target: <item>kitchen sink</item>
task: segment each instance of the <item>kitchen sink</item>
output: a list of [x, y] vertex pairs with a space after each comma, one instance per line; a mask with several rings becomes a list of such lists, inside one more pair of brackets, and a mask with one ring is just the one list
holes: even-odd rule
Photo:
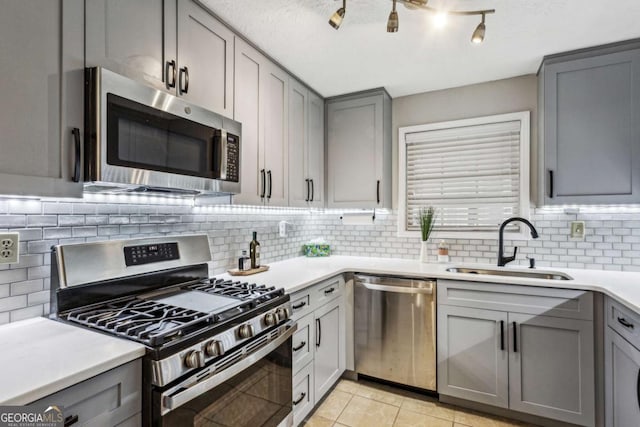
[[458, 267], [447, 268], [447, 272], [459, 273], [483, 275], [496, 276], [520, 277], [525, 278], [531, 278], [549, 280], [573, 280], [573, 278], [563, 273], [546, 271], [526, 270], [495, 269], [483, 268]]

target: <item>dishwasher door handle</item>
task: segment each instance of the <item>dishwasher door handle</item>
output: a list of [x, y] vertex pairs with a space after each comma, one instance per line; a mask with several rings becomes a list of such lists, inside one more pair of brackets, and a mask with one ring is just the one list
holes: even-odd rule
[[359, 284], [368, 289], [386, 292], [400, 293], [411, 294], [433, 294], [433, 287], [425, 288], [412, 288], [408, 287], [396, 286], [382, 285], [358, 281], [356, 284]]

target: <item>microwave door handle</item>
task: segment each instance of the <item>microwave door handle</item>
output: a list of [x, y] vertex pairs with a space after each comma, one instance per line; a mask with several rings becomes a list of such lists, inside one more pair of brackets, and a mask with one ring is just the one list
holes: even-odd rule
[[223, 180], [227, 180], [228, 164], [228, 142], [227, 133], [224, 129], [220, 129], [220, 148], [221, 152], [220, 159], [221, 164], [218, 165], [220, 170], [220, 174], [219, 178]]

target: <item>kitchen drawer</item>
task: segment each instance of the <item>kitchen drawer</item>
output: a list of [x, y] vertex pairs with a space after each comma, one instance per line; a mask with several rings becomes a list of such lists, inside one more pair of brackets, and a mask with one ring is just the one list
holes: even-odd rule
[[141, 411], [133, 416], [127, 419], [121, 423], [118, 424], [114, 427], [139, 427], [142, 425], [141, 416]]
[[479, 282], [471, 282], [452, 280], [438, 280], [437, 295], [438, 304], [442, 304], [538, 315], [586, 320], [593, 320], [593, 296], [591, 292], [585, 291], [540, 287]]
[[295, 293], [291, 295], [292, 319], [297, 320], [306, 315], [312, 312], [311, 297], [310, 293], [312, 288], [308, 288], [306, 289]]
[[337, 276], [322, 282], [314, 286], [311, 293], [311, 301], [314, 309], [318, 308], [340, 296], [344, 293], [345, 283], [343, 275]]
[[292, 394], [293, 404], [293, 408], [294, 426], [301, 424], [305, 417], [310, 413], [314, 406], [313, 363], [309, 363], [300, 370], [293, 378], [293, 390]]
[[141, 382], [142, 378], [141, 361], [137, 360], [101, 374], [48, 396], [32, 403], [46, 405], [63, 405], [65, 417], [78, 416], [77, 426], [115, 426], [121, 423], [126, 426], [133, 426], [138, 425], [136, 416], [141, 410]]
[[313, 359], [313, 348], [312, 343], [314, 343], [314, 328], [312, 328], [313, 320], [313, 314], [311, 313], [297, 321], [298, 326], [298, 330], [293, 336], [292, 344], [293, 348], [293, 373], [296, 374], [299, 370]]
[[627, 307], [608, 297], [606, 305], [607, 309], [607, 313], [606, 313], [608, 325], [626, 339], [637, 348], [640, 349], [640, 315], [629, 309]]

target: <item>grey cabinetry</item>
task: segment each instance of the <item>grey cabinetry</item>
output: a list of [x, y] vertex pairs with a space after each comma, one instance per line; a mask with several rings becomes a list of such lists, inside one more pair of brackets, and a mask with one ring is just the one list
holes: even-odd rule
[[268, 204], [282, 206], [288, 204], [288, 115], [289, 107], [288, 98], [289, 76], [259, 52], [236, 36], [235, 43], [235, 89], [234, 118], [243, 123], [243, 136], [241, 152], [242, 185], [241, 193], [235, 196], [234, 202], [244, 204]]
[[[0, 63], [0, 89], [3, 101], [0, 105], [0, 138], [2, 150], [0, 157], [0, 194], [78, 197], [82, 195], [82, 185], [71, 181], [75, 170], [76, 138], [82, 136], [83, 74], [84, 53], [83, 46], [83, 4], [81, 0], [24, 1], [2, 0], [0, 4], [0, 55], [3, 59]], [[74, 136], [73, 128], [79, 128]]]
[[323, 100], [306, 87], [292, 78], [289, 87], [289, 205], [302, 207], [311, 206], [323, 207], [324, 167], [324, 104]]
[[328, 153], [327, 206], [333, 208], [391, 208], [391, 99], [384, 89], [351, 95], [347, 95], [329, 99], [326, 103], [327, 115], [327, 149]]
[[540, 132], [543, 150], [540, 192], [540, 200], [545, 204], [579, 204], [636, 203], [640, 201], [640, 44], [612, 47], [583, 52], [545, 58], [539, 77], [539, 88], [541, 99], [541, 109]]
[[142, 0], [138, 1], [112, 0], [86, 0], [86, 66], [101, 66], [146, 82], [188, 99], [195, 104], [230, 117], [233, 112], [233, 98], [234, 34], [224, 25], [193, 0]]
[[344, 306], [340, 299], [336, 299], [333, 303], [327, 304], [315, 312], [315, 341], [314, 369], [315, 395], [317, 400], [327, 392], [340, 377], [344, 369], [343, 354], [344, 342], [341, 338], [345, 327], [344, 322]]
[[579, 425], [592, 427], [595, 423], [595, 404], [593, 298], [590, 292], [442, 280], [438, 285], [438, 392], [443, 396], [449, 396]]

